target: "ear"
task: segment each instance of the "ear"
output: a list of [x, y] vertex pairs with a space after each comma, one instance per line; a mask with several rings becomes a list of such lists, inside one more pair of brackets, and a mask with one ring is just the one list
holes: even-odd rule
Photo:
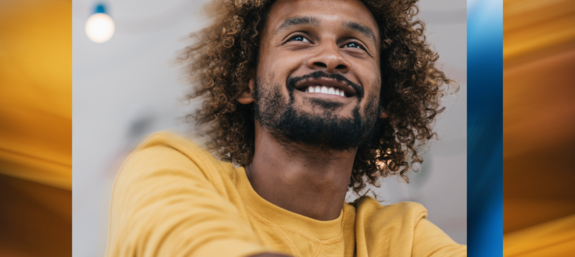
[[388, 118], [388, 112], [387, 114], [386, 108], [385, 108], [380, 105], [380, 118], [384, 119]]
[[381, 118], [383, 119], [388, 118], [387, 112], [386, 111], [382, 111], [380, 117]]
[[254, 100], [252, 96], [252, 94], [254, 86], [254, 80], [253, 78], [249, 80], [249, 92], [243, 92], [241, 96], [237, 98], [237, 101], [242, 104], [249, 104], [253, 102]]

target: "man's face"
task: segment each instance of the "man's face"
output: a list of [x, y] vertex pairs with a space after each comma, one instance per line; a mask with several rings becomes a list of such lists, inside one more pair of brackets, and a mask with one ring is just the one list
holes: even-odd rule
[[377, 24], [368, 9], [358, 0], [280, 0], [272, 6], [262, 34], [256, 84], [257, 117], [261, 125], [279, 136], [294, 142], [300, 142], [342, 150], [356, 147], [368, 138], [380, 113], [378, 106], [381, 83], [379, 51], [380, 42]]

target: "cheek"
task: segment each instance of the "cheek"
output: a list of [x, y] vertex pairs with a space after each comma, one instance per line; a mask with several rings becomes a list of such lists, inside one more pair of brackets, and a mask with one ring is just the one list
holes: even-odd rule
[[378, 108], [381, 91], [381, 78], [380, 71], [377, 66], [373, 67], [365, 67], [364, 70], [365, 71], [362, 75], [364, 79], [365, 92], [364, 99], [361, 104], [361, 108], [364, 115], [368, 112], [374, 112], [370, 109], [376, 109]]
[[[306, 54], [289, 51], [283, 51], [279, 50], [274, 52], [270, 52], [267, 59], [267, 69], [276, 73], [278, 77], [284, 77], [285, 80], [289, 76], [294, 76], [297, 70], [304, 67]], [[297, 76], [306, 75], [304, 74], [297, 74]]]
[[257, 70], [257, 76], [267, 82], [267, 86], [272, 87], [279, 87], [279, 91], [284, 95], [284, 100], [288, 101], [290, 99], [288, 89], [286, 86], [287, 79], [291, 76], [300, 76], [306, 74], [299, 74], [303, 72], [298, 72], [304, 62], [305, 58], [302, 57], [302, 54], [292, 53], [285, 51], [268, 51], [266, 56], [263, 56], [260, 60]]
[[373, 95], [379, 96], [381, 87], [381, 79], [380, 70], [375, 67], [365, 67], [360, 75], [361, 78], [363, 78], [362, 83], [363, 86], [365, 91], [366, 97], [369, 97]]

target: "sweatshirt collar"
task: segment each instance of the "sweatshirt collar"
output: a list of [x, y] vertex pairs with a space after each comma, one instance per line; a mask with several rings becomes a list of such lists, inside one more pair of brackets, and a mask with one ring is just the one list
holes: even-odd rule
[[237, 186], [238, 191], [247, 208], [250, 215], [260, 222], [272, 226], [278, 226], [282, 229], [313, 237], [317, 240], [322, 240], [338, 239], [343, 236], [343, 222], [346, 211], [347, 204], [344, 205], [338, 218], [327, 221], [316, 220], [284, 209], [269, 202], [260, 196], [252, 187], [243, 167], [239, 167], [237, 170], [238, 177]]

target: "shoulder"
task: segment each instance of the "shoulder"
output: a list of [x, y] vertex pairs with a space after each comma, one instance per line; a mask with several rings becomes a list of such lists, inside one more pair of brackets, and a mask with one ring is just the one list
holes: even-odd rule
[[200, 146], [192, 141], [184, 137], [168, 132], [158, 132], [151, 135], [134, 150], [127, 160], [132, 161], [136, 160], [140, 162], [157, 162], [164, 162], [166, 157], [171, 160], [184, 158], [194, 162], [203, 163], [217, 163], [218, 161], [208, 152]]
[[235, 169], [232, 164], [219, 161], [201, 147], [190, 140], [167, 132], [161, 132], [152, 135], [133, 151], [125, 162], [116, 179], [111, 199], [110, 220], [110, 234], [108, 244], [108, 256], [134, 256], [138, 255], [179, 256], [192, 252], [223, 251], [227, 249], [216, 249], [214, 244], [210, 248], [201, 242], [214, 242], [221, 239], [224, 245], [230, 243], [244, 249], [260, 249], [257, 239], [250, 229], [246, 213], [238, 193], [229, 174], [235, 174]]
[[358, 199], [354, 202], [356, 209], [356, 231], [368, 238], [372, 239], [379, 238], [392, 238], [401, 239], [402, 242], [410, 241], [417, 226], [420, 221], [425, 220], [427, 216], [427, 210], [421, 204], [413, 202], [402, 202], [389, 205], [383, 205], [371, 197], [365, 196]]
[[364, 196], [358, 199], [351, 205], [354, 205], [356, 209], [356, 217], [372, 221], [379, 221], [387, 223], [392, 222], [399, 222], [404, 223], [409, 221], [415, 223], [419, 220], [427, 218], [427, 210], [421, 204], [414, 202], [402, 202], [389, 205], [383, 205], [373, 198], [368, 196]]
[[[427, 211], [421, 204], [413, 202], [402, 202], [389, 205], [382, 205], [374, 199], [370, 197], [365, 196], [358, 199], [353, 203], [356, 209], [356, 238], [358, 238], [358, 251], [369, 253], [369, 255], [382, 255], [382, 253], [392, 252], [402, 256], [466, 256], [466, 246], [457, 244], [439, 228], [427, 220]], [[387, 242], [387, 244], [381, 244], [381, 242]]]
[[170, 177], [173, 178], [190, 178], [201, 177], [217, 184], [221, 176], [229, 177], [235, 175], [235, 167], [230, 163], [219, 161], [199, 145], [184, 137], [168, 132], [158, 132], [151, 135], [134, 150], [127, 158], [119, 172], [116, 183], [122, 184], [124, 182], [131, 184], [140, 178], [154, 178], [160, 180]]

